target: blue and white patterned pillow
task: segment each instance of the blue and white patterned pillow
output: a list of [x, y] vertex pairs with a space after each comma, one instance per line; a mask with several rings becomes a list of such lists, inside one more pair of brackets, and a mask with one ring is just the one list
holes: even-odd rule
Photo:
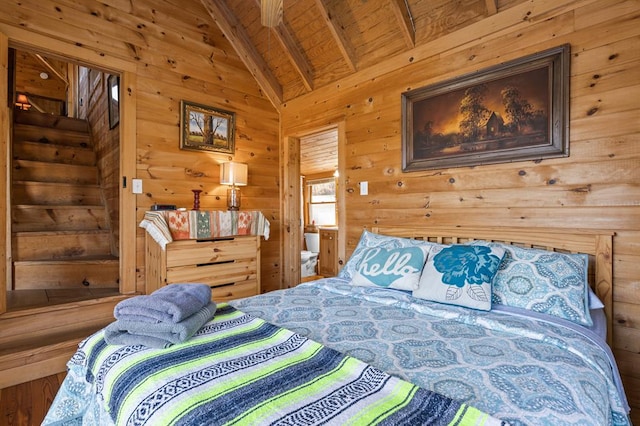
[[505, 248], [506, 254], [493, 282], [492, 299], [493, 303], [517, 307], [556, 316], [588, 327], [593, 324], [589, 311], [588, 258], [587, 254], [567, 254], [538, 249], [531, 249], [493, 242], [475, 241], [470, 244], [480, 244]]
[[411, 247], [391, 248], [375, 247], [364, 250], [359, 264], [352, 278], [352, 285], [380, 287], [411, 291], [416, 289], [429, 251], [429, 247], [423, 246], [409, 246]]
[[413, 296], [418, 298], [488, 311], [491, 307], [492, 281], [498, 270], [505, 252], [503, 248], [474, 245], [442, 245], [431, 249], [427, 262], [423, 270], [418, 289], [413, 292]]
[[366, 230], [364, 230], [356, 247], [349, 259], [338, 275], [339, 278], [351, 280], [353, 277], [363, 256], [365, 250], [375, 247], [389, 249], [393, 248], [414, 247], [430, 247], [438, 244], [419, 240], [396, 237], [373, 233]]

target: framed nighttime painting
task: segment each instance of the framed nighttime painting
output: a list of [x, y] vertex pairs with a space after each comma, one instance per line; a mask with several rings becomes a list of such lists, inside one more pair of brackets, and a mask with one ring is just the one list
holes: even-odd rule
[[187, 150], [199, 150], [233, 154], [235, 146], [234, 141], [235, 113], [228, 111], [182, 100], [180, 106], [180, 148]]
[[565, 157], [569, 155], [569, 92], [570, 45], [564, 45], [440, 83], [402, 93], [402, 141], [403, 171], [410, 171], [540, 159], [556, 157]]

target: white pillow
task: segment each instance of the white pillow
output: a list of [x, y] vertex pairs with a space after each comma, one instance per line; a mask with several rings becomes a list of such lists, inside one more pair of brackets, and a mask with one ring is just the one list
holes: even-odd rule
[[413, 297], [444, 303], [490, 311], [492, 293], [491, 284], [505, 253], [504, 249], [497, 247], [462, 245], [443, 246], [431, 247], [427, 262], [420, 280], [418, 289], [413, 292]]

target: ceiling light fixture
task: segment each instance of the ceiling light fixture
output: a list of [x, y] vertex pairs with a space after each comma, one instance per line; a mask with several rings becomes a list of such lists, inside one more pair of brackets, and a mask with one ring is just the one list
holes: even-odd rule
[[261, 22], [263, 26], [269, 27], [273, 28], [281, 24], [283, 16], [283, 0], [261, 0]]
[[46, 72], [41, 72], [39, 75], [41, 79], [46, 80], [50, 77], [49, 76]]

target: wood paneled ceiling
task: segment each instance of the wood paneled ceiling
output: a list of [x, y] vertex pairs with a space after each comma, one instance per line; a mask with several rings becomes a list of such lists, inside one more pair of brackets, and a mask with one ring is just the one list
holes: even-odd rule
[[353, 73], [374, 66], [384, 59], [398, 55], [511, 7], [527, 0], [284, 0], [283, 22], [275, 28], [262, 26], [260, 16], [260, 0], [200, 0], [206, 9], [257, 81], [265, 94], [276, 107], [287, 101], [321, 87], [329, 85]]
[[337, 130], [329, 130], [300, 138], [300, 173], [308, 178], [317, 177], [322, 174], [331, 174], [338, 169], [338, 134]]

